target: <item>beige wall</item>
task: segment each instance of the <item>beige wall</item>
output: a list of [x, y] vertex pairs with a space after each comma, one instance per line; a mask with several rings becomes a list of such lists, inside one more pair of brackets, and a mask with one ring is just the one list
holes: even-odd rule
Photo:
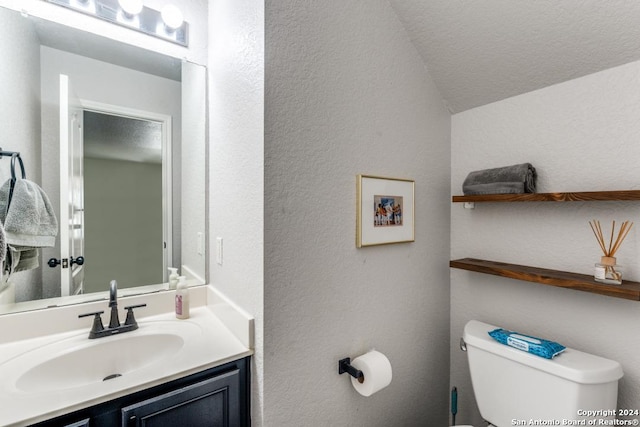
[[111, 280], [117, 280], [119, 288], [149, 284], [162, 283], [163, 272], [162, 201], [162, 168], [160, 164], [141, 163], [125, 161], [85, 158], [84, 165], [85, 211], [85, 292], [106, 291]]

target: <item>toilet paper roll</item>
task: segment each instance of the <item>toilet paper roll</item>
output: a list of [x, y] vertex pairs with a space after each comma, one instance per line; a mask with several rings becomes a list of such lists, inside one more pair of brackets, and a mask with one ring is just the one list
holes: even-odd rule
[[354, 359], [351, 363], [352, 366], [364, 373], [364, 380], [361, 384], [357, 378], [351, 378], [352, 384], [357, 392], [364, 396], [369, 396], [388, 386], [392, 379], [392, 370], [391, 365], [387, 357], [378, 351], [373, 350], [365, 354]]

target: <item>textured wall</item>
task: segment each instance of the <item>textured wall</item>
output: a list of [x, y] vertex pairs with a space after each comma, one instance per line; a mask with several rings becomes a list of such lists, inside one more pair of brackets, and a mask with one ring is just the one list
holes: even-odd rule
[[[3, 64], [0, 68], [0, 126], [2, 130], [0, 145], [3, 150], [20, 152], [25, 166], [27, 178], [40, 183], [40, 163], [41, 153], [39, 141], [40, 129], [40, 89], [39, 85], [40, 75], [39, 43], [36, 35], [23, 17], [18, 13], [0, 8], [0, 20], [6, 34], [0, 38], [0, 55]], [[16, 301], [28, 300], [42, 297], [42, 282], [38, 269], [15, 274], [11, 279], [16, 285]], [[0, 185], [10, 178], [10, 158], [4, 158], [0, 163]], [[4, 288], [0, 283], [0, 289]]]
[[[637, 161], [640, 157], [640, 93], [637, 89], [640, 79], [640, 63], [636, 62], [454, 115], [452, 121], [452, 194], [460, 194], [463, 181], [469, 171], [524, 162], [532, 162], [539, 172], [539, 192], [640, 189]], [[636, 302], [451, 269], [451, 384], [459, 386], [459, 422], [481, 425], [468, 376], [466, 355], [456, 348], [465, 323], [471, 318], [558, 341], [570, 347], [620, 361], [626, 374], [620, 383], [618, 405], [623, 408], [635, 408], [640, 400], [640, 368], [637, 362], [640, 343], [637, 327], [640, 321], [640, 306]], [[572, 203], [476, 204], [475, 210], [466, 210], [458, 203], [452, 207], [451, 240], [452, 259], [474, 257], [590, 274], [601, 253], [588, 224], [588, 220], [599, 219], [607, 233], [612, 220], [637, 222], [618, 252], [618, 262], [625, 267], [627, 279], [639, 281], [640, 277], [638, 229], [640, 225], [637, 202], [576, 202]]]
[[[266, 1], [265, 144], [265, 202], [264, 369], [265, 424], [271, 426], [388, 426], [447, 425], [449, 292], [448, 286], [450, 117], [418, 54], [386, 0], [302, 2], [291, 0]], [[416, 239], [415, 243], [355, 249], [355, 179], [361, 173], [411, 178], [416, 180]], [[388, 356], [394, 369], [391, 386], [366, 399], [354, 391], [348, 378], [337, 374], [338, 359], [361, 354], [374, 347]]]
[[[262, 426], [263, 394], [263, 301], [264, 165], [264, 2], [260, 0], [215, 0], [210, 3], [209, 84], [209, 152], [210, 158], [209, 181], [209, 249], [210, 283], [255, 317], [255, 353], [252, 359], [252, 424], [257, 427]], [[223, 238], [223, 265], [216, 264], [216, 237]]]

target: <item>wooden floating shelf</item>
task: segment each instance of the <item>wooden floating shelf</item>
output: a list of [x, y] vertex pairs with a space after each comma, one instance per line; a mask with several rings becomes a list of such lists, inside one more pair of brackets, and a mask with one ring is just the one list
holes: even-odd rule
[[620, 190], [618, 191], [608, 191], [545, 193], [503, 194], [470, 195], [452, 196], [452, 202], [540, 202], [551, 201], [556, 202], [579, 201], [640, 201], [640, 190]]
[[450, 261], [450, 267], [476, 272], [543, 284], [546, 285], [577, 290], [636, 301], [640, 301], [640, 283], [623, 280], [622, 285], [611, 285], [597, 282], [592, 278], [594, 276], [513, 264], [469, 258]]

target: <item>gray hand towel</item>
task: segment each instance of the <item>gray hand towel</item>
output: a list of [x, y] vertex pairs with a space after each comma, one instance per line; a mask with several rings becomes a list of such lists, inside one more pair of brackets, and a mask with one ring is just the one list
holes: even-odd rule
[[466, 195], [497, 194], [536, 193], [536, 182], [537, 174], [535, 168], [529, 163], [524, 163], [515, 165], [470, 172], [463, 183], [463, 192]]
[[25, 247], [16, 247], [9, 245], [8, 250], [7, 263], [5, 263], [5, 272], [11, 275], [12, 273], [34, 269], [39, 267], [39, 251], [37, 248]]
[[53, 247], [58, 233], [58, 222], [51, 204], [47, 195], [37, 184], [25, 179], [16, 179], [13, 194], [7, 211], [7, 209], [11, 180], [7, 180], [0, 188], [0, 220], [4, 225], [6, 243], [10, 245], [35, 248], [40, 247]]

